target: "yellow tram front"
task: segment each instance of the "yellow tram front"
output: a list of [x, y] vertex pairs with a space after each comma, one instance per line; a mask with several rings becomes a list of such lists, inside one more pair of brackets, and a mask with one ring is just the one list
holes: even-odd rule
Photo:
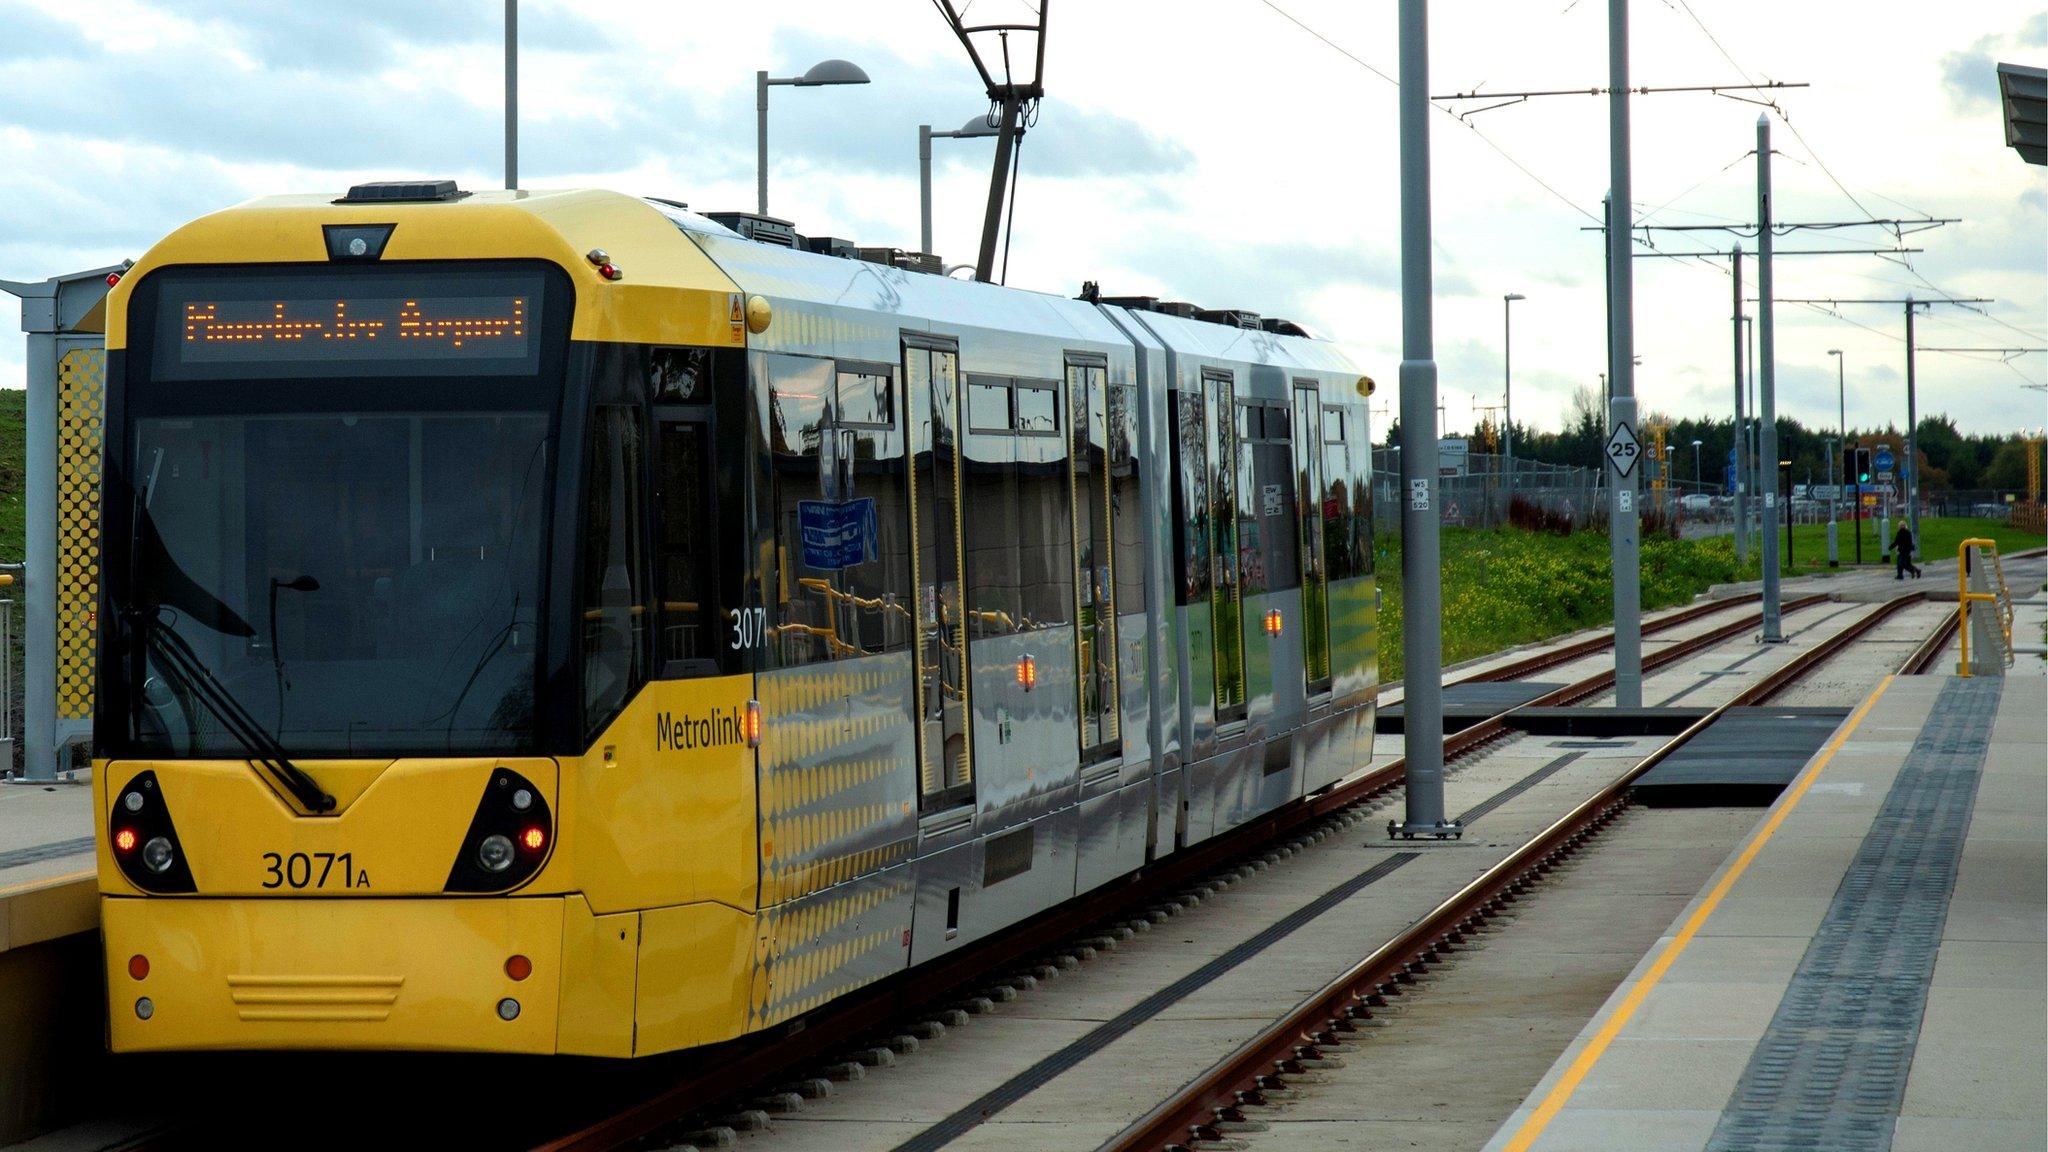
[[130, 270], [110, 296], [95, 769], [111, 1044], [115, 1049], [276, 1048], [454, 1049], [627, 1055], [736, 1035], [748, 1001], [757, 877], [748, 671], [722, 641], [737, 580], [714, 561], [720, 536], [714, 376], [739, 370], [745, 316], [736, 288], [678, 229], [643, 202], [603, 193], [462, 193], [433, 183], [257, 201], [181, 228]]

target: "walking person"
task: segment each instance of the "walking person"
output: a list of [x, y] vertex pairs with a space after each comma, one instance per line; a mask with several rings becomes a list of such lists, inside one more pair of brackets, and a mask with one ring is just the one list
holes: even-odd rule
[[1896, 567], [1895, 579], [1903, 580], [1909, 571], [1915, 579], [1922, 577], [1921, 569], [1913, 564], [1914, 538], [1907, 523], [1901, 521], [1892, 542], [1892, 549], [1895, 555]]

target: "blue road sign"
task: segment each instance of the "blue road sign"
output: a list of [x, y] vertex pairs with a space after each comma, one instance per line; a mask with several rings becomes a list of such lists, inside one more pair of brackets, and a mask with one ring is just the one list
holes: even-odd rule
[[1876, 469], [1881, 472], [1888, 472], [1893, 470], [1895, 465], [1895, 458], [1893, 452], [1888, 448], [1880, 448], [1875, 455], [1874, 461]]
[[1727, 469], [1725, 475], [1726, 494], [1735, 495], [1738, 470], [1736, 450], [1732, 446], [1728, 453]]
[[844, 502], [799, 500], [798, 507], [804, 565], [812, 569], [833, 570], [856, 566], [876, 559], [876, 521], [874, 501], [868, 497]]

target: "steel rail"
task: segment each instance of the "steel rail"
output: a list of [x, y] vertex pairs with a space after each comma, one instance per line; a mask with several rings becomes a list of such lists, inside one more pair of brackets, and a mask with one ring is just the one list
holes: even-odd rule
[[[706, 1050], [699, 1068], [680, 1069], [678, 1081], [643, 1101], [567, 1135], [535, 1145], [536, 1152], [599, 1152], [625, 1145], [700, 1110], [792, 1073], [790, 1069], [852, 1046], [854, 1042], [908, 1016], [961, 999], [990, 975], [1201, 877], [1229, 861], [1252, 854], [1339, 809], [1374, 799], [1401, 785], [1406, 762], [1399, 757], [1376, 769], [1339, 782], [1325, 791], [1182, 850], [1147, 868], [1047, 911], [976, 944], [892, 976], [797, 1021]], [[1508, 718], [1518, 708], [1569, 704], [1612, 687], [1613, 671], [1609, 669], [1445, 737], [1444, 753], [1447, 763], [1511, 732]], [[1644, 658], [1645, 672], [1676, 662], [1761, 624], [1757, 613], [1681, 641]], [[1693, 615], [1660, 621], [1656, 630], [1677, 626], [1724, 606], [1724, 601], [1698, 606]], [[1613, 642], [1597, 637], [1576, 643], [1572, 660]], [[1828, 601], [1817, 594], [1785, 602], [1787, 613]]]
[[1957, 634], [1960, 624], [1960, 608], [1949, 611], [1933, 633], [1914, 649], [1901, 665], [1900, 674], [1907, 675], [1925, 674], [1933, 669], [1936, 662]]
[[1299, 1075], [1372, 1015], [1486, 923], [1617, 816], [1628, 803], [1628, 787], [1733, 708], [1763, 704], [1897, 612], [1926, 599], [1917, 592], [1887, 602], [1757, 682], [1679, 733], [1627, 772], [1572, 809], [1420, 919], [1106, 1143], [1101, 1152], [1186, 1152], [1192, 1145], [1226, 1139], [1225, 1130], [1245, 1120], [1242, 1108], [1266, 1103], [1267, 1093], [1286, 1089], [1288, 1077]]
[[[1454, 684], [1514, 680], [1609, 649], [1614, 643], [1610, 632], [1545, 651], [1450, 682]], [[1657, 634], [1730, 608], [1761, 601], [1760, 591], [1694, 605], [1668, 615], [1644, 627], [1643, 635]], [[1811, 595], [1786, 601], [1786, 607], [1803, 606], [1827, 599], [1826, 595]]]

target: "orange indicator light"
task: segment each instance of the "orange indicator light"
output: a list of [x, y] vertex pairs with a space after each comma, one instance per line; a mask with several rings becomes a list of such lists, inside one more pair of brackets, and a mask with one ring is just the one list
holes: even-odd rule
[[746, 704], [744, 715], [744, 736], [748, 747], [759, 748], [762, 739], [763, 721], [761, 707], [758, 701], [749, 699]]
[[531, 826], [522, 833], [521, 842], [529, 851], [539, 851], [545, 843], [546, 835], [543, 829], [537, 826]]
[[132, 829], [124, 828], [117, 831], [114, 837], [114, 844], [118, 851], [125, 852], [133, 851], [137, 842], [137, 833]]
[[1015, 675], [1017, 684], [1028, 692], [1034, 688], [1038, 679], [1035, 657], [1028, 654], [1018, 658]]
[[1281, 635], [1283, 617], [1281, 611], [1277, 609], [1272, 609], [1265, 615], [1265, 630], [1269, 635], [1276, 636]]

